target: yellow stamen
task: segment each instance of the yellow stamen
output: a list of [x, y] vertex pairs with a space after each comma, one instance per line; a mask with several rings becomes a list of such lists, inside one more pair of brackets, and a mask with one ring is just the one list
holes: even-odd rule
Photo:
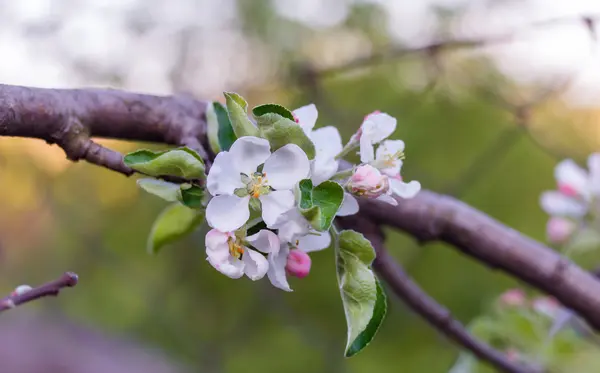
[[244, 252], [244, 248], [240, 245], [238, 244], [234, 238], [228, 238], [228, 243], [230, 255], [237, 259], [240, 259]]

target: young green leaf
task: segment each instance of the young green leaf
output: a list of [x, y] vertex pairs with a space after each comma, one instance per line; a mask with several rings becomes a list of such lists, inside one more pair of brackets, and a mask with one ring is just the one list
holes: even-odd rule
[[253, 115], [257, 118], [268, 113], [272, 113], [280, 115], [295, 122], [295, 119], [291, 111], [284, 107], [280, 105], [274, 104], [265, 104], [256, 107], [252, 109]]
[[181, 187], [180, 198], [179, 200], [185, 205], [190, 208], [195, 209], [199, 209], [204, 207], [203, 202], [205, 193], [205, 190], [197, 185], [193, 185], [186, 188]]
[[315, 158], [315, 147], [313, 143], [298, 124], [292, 120], [288, 118], [278, 114], [270, 112], [262, 115], [257, 118], [257, 124], [260, 131], [260, 136], [268, 140], [271, 146], [271, 151], [274, 151], [290, 143], [298, 145], [307, 155], [309, 159]]
[[326, 181], [313, 188], [311, 179], [306, 179], [299, 182], [300, 194], [300, 199], [299, 206], [302, 214], [311, 224], [317, 231], [324, 231], [328, 230], [343, 201], [344, 195], [343, 189], [338, 183], [331, 181]]
[[127, 154], [124, 158], [124, 163], [128, 166], [147, 175], [156, 177], [163, 176], [174, 176], [186, 179], [205, 179], [205, 167], [202, 158], [194, 151], [186, 147], [176, 149], [157, 152], [145, 149], [140, 150]]
[[172, 202], [179, 201], [181, 196], [180, 189], [180, 185], [175, 183], [165, 181], [152, 178], [143, 178], [137, 180], [137, 185], [149, 193], [153, 194], [167, 201]]
[[166, 245], [174, 242], [189, 234], [199, 225], [204, 221], [204, 211], [191, 209], [179, 203], [174, 203], [165, 208], [157, 218], [154, 223], [147, 242], [147, 251], [152, 254], [155, 254]]
[[373, 339], [382, 322], [386, 312], [386, 303], [385, 296], [377, 280], [370, 267], [375, 257], [375, 253], [370, 242], [360, 233], [350, 230], [341, 231], [336, 242], [336, 254], [337, 276], [347, 323], [348, 332], [345, 356], [350, 357], [355, 355], [367, 346]]
[[221, 104], [217, 102], [213, 102], [214, 108], [218, 122], [218, 141], [221, 151], [228, 151], [237, 138], [235, 134], [226, 108]]
[[206, 110], [207, 135], [210, 148], [214, 154], [218, 154], [221, 150], [218, 134], [219, 134], [219, 123], [217, 115], [215, 108], [218, 103], [216, 102], [208, 102]]
[[229, 117], [235, 136], [238, 138], [245, 136], [253, 136], [260, 137], [258, 129], [250, 120], [247, 113], [247, 103], [241, 96], [236, 93], [230, 92], [223, 92], [226, 99], [226, 104]]

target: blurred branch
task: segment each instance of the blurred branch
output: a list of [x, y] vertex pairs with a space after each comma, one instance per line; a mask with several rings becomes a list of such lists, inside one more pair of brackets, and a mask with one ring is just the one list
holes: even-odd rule
[[[0, 85], [0, 136], [16, 136], [43, 139], [50, 143], [56, 143], [64, 149], [69, 159], [76, 160], [81, 159], [129, 175], [133, 172], [124, 165], [120, 153], [102, 147], [92, 142], [92, 136], [177, 145], [192, 145], [209, 162], [210, 156], [201, 144], [206, 144], [205, 102], [179, 96], [160, 97], [113, 90], [84, 89], [76, 90], [56, 90]], [[558, 255], [551, 249], [527, 237], [457, 200], [423, 190], [413, 199], [400, 201], [397, 207], [370, 200], [360, 201], [361, 209], [360, 215], [372, 220], [374, 224], [391, 226], [407, 232], [422, 241], [439, 240], [453, 245], [463, 252], [492, 267], [499, 268], [554, 296], [565, 306], [573, 310], [589, 322], [595, 329], [600, 330], [600, 282], [582, 269]]]
[[453, 318], [450, 312], [432, 298], [413, 281], [391, 255], [387, 251], [384, 245], [384, 234], [379, 226], [364, 216], [356, 215], [338, 219], [345, 228], [359, 230], [370, 240], [377, 253], [373, 266], [378, 275], [389, 285], [396, 295], [400, 298], [413, 310], [421, 316], [438, 331], [468, 350], [480, 359], [487, 362], [501, 371], [512, 373], [540, 373], [544, 370], [537, 367], [527, 366], [508, 360], [507, 356], [471, 335], [459, 321]]
[[581, 23], [589, 32], [592, 40], [596, 40], [595, 28], [596, 22], [600, 19], [600, 15], [596, 14], [594, 15], [581, 15], [557, 18], [536, 22], [512, 32], [503, 35], [499, 35], [483, 38], [460, 38], [438, 41], [433, 42], [425, 45], [413, 47], [405, 47], [391, 48], [385, 51], [376, 53], [336, 66], [322, 69], [315, 72], [318, 77], [323, 78], [332, 76], [352, 70], [384, 63], [390, 60], [401, 58], [416, 54], [425, 54], [434, 59], [439, 53], [444, 52], [462, 49], [473, 49], [507, 43], [515, 40], [518, 35], [524, 31], [537, 28], [552, 26], [559, 24], [572, 23]]
[[76, 285], [78, 281], [78, 276], [71, 272], [66, 272], [58, 279], [35, 288], [22, 291], [15, 291], [10, 295], [0, 300], [0, 313], [16, 307], [22, 304], [41, 298], [49, 296], [57, 296], [62, 289], [66, 287], [72, 287]]

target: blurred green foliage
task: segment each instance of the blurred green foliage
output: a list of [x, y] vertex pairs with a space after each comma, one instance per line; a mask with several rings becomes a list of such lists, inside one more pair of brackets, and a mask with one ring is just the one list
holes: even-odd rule
[[[154, 219], [167, 204], [137, 189], [135, 180], [88, 164], [69, 164], [59, 150], [37, 140], [0, 139], [0, 172], [3, 184], [0, 236], [3, 258], [1, 283], [7, 292], [19, 283], [41, 283], [68, 269], [80, 274], [80, 286], [56, 300], [27, 306], [65, 314], [76, 320], [162, 348], [200, 372], [402, 372], [447, 372], [460, 352], [393, 296], [389, 298], [388, 316], [371, 346], [355, 358], [344, 359], [345, 322], [335, 276], [334, 251], [315, 252], [310, 277], [292, 282], [293, 294], [273, 289], [266, 279], [254, 284], [246, 279], [232, 280], [216, 272], [206, 261], [203, 244], [204, 228], [155, 256], [145, 254], [146, 240]], [[423, 72], [427, 61], [419, 56], [312, 81], [296, 74], [299, 62], [315, 64], [327, 45], [318, 41], [335, 39], [336, 32], [351, 30], [370, 42], [374, 51], [384, 51], [392, 43], [383, 31], [383, 11], [374, 5], [355, 5], [344, 25], [319, 30], [279, 17], [267, 1], [239, 1], [244, 30], [249, 38], [260, 38], [269, 48], [268, 53], [281, 57], [277, 79], [266, 87], [222, 87], [239, 90], [252, 106], [272, 101], [293, 109], [314, 101], [321, 112], [317, 126], [338, 125], [346, 141], [369, 112], [378, 109], [399, 118], [396, 136], [407, 143], [403, 174], [406, 180], [419, 180], [425, 188], [446, 193], [450, 188], [462, 200], [536, 239], [543, 240], [546, 217], [537, 203], [541, 191], [554, 188], [553, 169], [557, 159], [516, 126], [512, 115], [448, 72], [432, 83]], [[510, 277], [485, 267], [444, 244], [432, 243], [420, 246], [412, 238], [398, 232], [389, 232], [386, 244], [417, 282], [465, 324], [480, 314], [501, 291], [518, 284]], [[593, 111], [578, 112], [563, 104], [548, 105], [533, 113], [532, 134], [550, 148], [580, 160], [598, 146]], [[497, 73], [488, 62], [451, 60], [494, 89]], [[140, 148], [164, 149], [158, 145], [109, 142], [110, 146], [124, 152]], [[491, 155], [485, 153], [504, 135], [507, 143]], [[464, 173], [475, 162], [482, 162], [477, 172], [466, 177]]]

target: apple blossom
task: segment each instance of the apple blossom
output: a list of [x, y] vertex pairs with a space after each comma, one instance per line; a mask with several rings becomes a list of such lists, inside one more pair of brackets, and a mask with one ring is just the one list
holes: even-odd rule
[[401, 169], [404, 157], [404, 149], [405, 145], [402, 140], [385, 140], [378, 146], [374, 159], [369, 159], [368, 163], [380, 170], [381, 172], [389, 177], [390, 185], [393, 193], [402, 198], [407, 199], [413, 198], [420, 190], [422, 185], [417, 181], [412, 181], [405, 183], [400, 174]]
[[347, 190], [352, 194], [356, 196], [363, 196], [369, 198], [381, 200], [396, 206], [398, 202], [391, 196], [392, 190], [390, 187], [390, 181], [388, 176], [383, 174], [377, 169], [369, 164], [365, 164], [357, 167], [352, 174], [346, 185]]
[[313, 130], [318, 117], [318, 112], [314, 104], [309, 104], [293, 111], [294, 118], [314, 144], [316, 153], [315, 157], [311, 162], [311, 180], [315, 186], [329, 179], [338, 171], [339, 163], [335, 158], [342, 150], [342, 140], [339, 131], [334, 126], [328, 126]]
[[247, 244], [250, 244], [259, 251], [270, 254], [275, 254], [279, 251], [280, 243], [275, 233], [268, 230], [261, 230], [256, 234], [248, 237], [244, 240], [238, 237], [232, 232], [222, 232], [216, 229], [212, 229], [207, 234], [205, 239], [206, 247], [207, 259], [212, 266], [220, 272], [231, 278], [236, 279], [245, 275], [255, 281], [263, 277], [267, 273], [269, 266], [267, 258], [258, 252], [249, 248]]
[[532, 302], [532, 307], [535, 311], [552, 319], [555, 319], [561, 306], [555, 298], [545, 296], [547, 297], [539, 297], [535, 298]]
[[580, 218], [584, 216], [588, 211], [593, 198], [600, 196], [600, 153], [594, 153], [588, 157], [588, 172], [579, 166], [572, 160], [568, 159], [561, 162], [556, 166], [554, 174], [557, 182], [557, 190], [544, 192], [540, 199], [540, 203], [543, 209], [550, 215], [567, 217]]
[[361, 162], [367, 163], [374, 158], [374, 145], [379, 143], [390, 136], [396, 129], [397, 120], [388, 114], [377, 111], [366, 116], [359, 130], [353, 137], [353, 141], [359, 141], [360, 149]]
[[[233, 143], [229, 151], [220, 152], [216, 157], [207, 177], [207, 189], [213, 197], [208, 204], [206, 212], [206, 218], [209, 225], [213, 228], [226, 232], [235, 230], [243, 226], [250, 217], [250, 202], [260, 202], [263, 221], [269, 226], [275, 223], [279, 215], [288, 210], [294, 205], [294, 195], [292, 190], [298, 182], [308, 176], [310, 165], [309, 160], [301, 148], [294, 144], [288, 144], [271, 153], [269, 142], [261, 138], [246, 136], [238, 139]], [[256, 171], [261, 164], [265, 164], [262, 171]]]
[[287, 259], [285, 268], [287, 273], [293, 276], [300, 278], [304, 278], [309, 274], [311, 266], [311, 260], [309, 255], [305, 252], [299, 249], [294, 249], [289, 252]]

